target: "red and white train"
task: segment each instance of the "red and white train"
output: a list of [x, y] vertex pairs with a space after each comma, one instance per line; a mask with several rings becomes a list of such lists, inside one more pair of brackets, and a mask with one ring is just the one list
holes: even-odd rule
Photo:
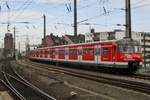
[[72, 44], [68, 45], [64, 45], [49, 47], [38, 48], [30, 52], [30, 59], [35, 60], [43, 61], [47, 61], [55, 63], [66, 63], [82, 65], [88, 65], [100, 67], [105, 67], [119, 69], [126, 69], [131, 72], [135, 72], [136, 70], [140, 68], [140, 65], [143, 60], [143, 58], [142, 54], [140, 50], [141, 46], [140, 48], [139, 42], [132, 40], [126, 39], [124, 39], [120, 40], [113, 40], [100, 42], [88, 43]]

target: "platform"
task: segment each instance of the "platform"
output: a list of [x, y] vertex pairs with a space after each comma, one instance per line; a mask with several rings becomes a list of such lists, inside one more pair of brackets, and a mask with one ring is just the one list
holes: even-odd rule
[[0, 100], [13, 100], [13, 98], [7, 93], [9, 92], [4, 91], [0, 91]]

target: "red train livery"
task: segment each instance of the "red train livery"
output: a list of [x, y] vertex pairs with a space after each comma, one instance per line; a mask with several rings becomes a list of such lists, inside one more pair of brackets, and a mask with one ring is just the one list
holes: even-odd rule
[[75, 44], [65, 45], [56, 46], [50, 47], [38, 48], [30, 52], [30, 59], [35, 60], [47, 61], [57, 63], [62, 63], [60, 62], [67, 63], [74, 63], [82, 65], [89, 65], [101, 67], [115, 68], [122, 69], [128, 69], [128, 71], [133, 72], [135, 72], [139, 67], [140, 69], [141, 62], [143, 61], [143, 57], [141, 53], [141, 48], [138, 42], [134, 40], [124, 39], [120, 40], [113, 40], [100, 42], [88, 43]]

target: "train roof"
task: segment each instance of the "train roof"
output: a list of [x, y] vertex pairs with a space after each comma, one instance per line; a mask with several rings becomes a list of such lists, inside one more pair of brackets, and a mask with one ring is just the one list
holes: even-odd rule
[[72, 44], [63, 45], [55, 46], [46, 47], [38, 48], [36, 49], [46, 49], [50, 48], [59, 47], [69, 46], [73, 46], [86, 45], [90, 44], [103, 43], [116, 42], [119, 40], [108, 40], [106, 41], [100, 41], [88, 43], [84, 43]]
[[113, 40], [101, 41], [100, 41], [88, 43], [84, 43], [72, 44], [63, 45], [55, 46], [46, 47], [38, 48], [36, 49], [47, 49], [57, 47], [55, 48], [60, 47], [69, 46], [73, 46], [86, 45], [90, 44], [103, 43], [116, 42], [119, 44], [127, 44], [125, 43], [130, 44], [135, 44], [133, 45], [137, 44], [135, 45], [139, 44], [139, 42], [135, 40], [127, 39], [121, 39], [117, 40]]

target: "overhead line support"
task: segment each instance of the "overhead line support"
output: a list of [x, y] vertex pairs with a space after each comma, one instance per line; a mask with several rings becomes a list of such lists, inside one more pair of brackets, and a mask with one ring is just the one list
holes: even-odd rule
[[77, 0], [74, 0], [74, 36], [77, 37]]
[[130, 0], [126, 0], [125, 4], [126, 8], [125, 10], [126, 14], [126, 29], [125, 36], [126, 38], [130, 38], [131, 39], [132, 38], [131, 31], [131, 4]]

